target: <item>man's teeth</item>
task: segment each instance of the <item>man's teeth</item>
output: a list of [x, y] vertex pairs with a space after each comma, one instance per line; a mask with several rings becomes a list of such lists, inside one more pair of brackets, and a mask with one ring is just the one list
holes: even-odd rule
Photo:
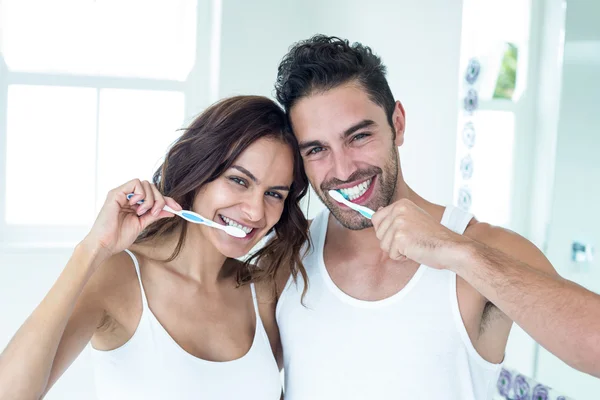
[[367, 191], [370, 186], [372, 179], [368, 180], [350, 188], [338, 189], [347, 199], [351, 201], [363, 195]]
[[239, 224], [236, 222], [226, 217], [221, 215], [221, 218], [227, 225], [236, 227], [242, 230], [247, 234], [248, 234], [254, 229]]

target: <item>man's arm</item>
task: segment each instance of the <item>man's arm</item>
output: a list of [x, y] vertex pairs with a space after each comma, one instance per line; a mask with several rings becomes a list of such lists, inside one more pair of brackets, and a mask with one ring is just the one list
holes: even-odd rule
[[474, 239], [461, 242], [447, 267], [459, 275], [510, 318], [518, 324], [539, 343], [562, 360], [577, 369], [600, 378], [600, 297], [578, 285], [560, 277], [545, 256], [531, 243], [522, 237], [510, 231], [478, 223], [467, 230], [466, 235]]
[[600, 296], [558, 276], [544, 255], [532, 244], [518, 235], [483, 224], [477, 224], [460, 235], [443, 226], [429, 214], [408, 199], [402, 199], [377, 211], [373, 216], [372, 220], [381, 248], [391, 259], [398, 260], [405, 257], [430, 267], [452, 270], [521, 327], [544, 347], [568, 364], [581, 371], [600, 377]]

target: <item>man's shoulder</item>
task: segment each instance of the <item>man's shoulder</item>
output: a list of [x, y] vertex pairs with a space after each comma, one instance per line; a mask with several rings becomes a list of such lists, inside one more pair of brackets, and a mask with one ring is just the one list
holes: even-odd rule
[[464, 234], [469, 237], [477, 241], [493, 247], [506, 247], [510, 245], [518, 245], [519, 247], [528, 244], [532, 245], [527, 239], [515, 232], [509, 229], [478, 220], [474, 217], [468, 224]]
[[467, 226], [464, 235], [488, 246], [502, 250], [511, 249], [516, 250], [533, 246], [527, 239], [515, 232], [503, 227], [480, 221], [474, 217]]
[[550, 274], [555, 275], [556, 271], [548, 261], [542, 251], [534, 244], [519, 234], [509, 229], [484, 222], [481, 222], [473, 218], [467, 227], [464, 235], [487, 246], [501, 251], [508, 255], [537, 269]]

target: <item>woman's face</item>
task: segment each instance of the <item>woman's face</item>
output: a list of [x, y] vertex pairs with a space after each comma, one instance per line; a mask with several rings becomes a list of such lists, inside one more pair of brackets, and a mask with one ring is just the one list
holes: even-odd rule
[[192, 210], [220, 224], [237, 226], [246, 232], [246, 238], [235, 238], [220, 230], [198, 225], [207, 239], [224, 255], [231, 258], [241, 257], [249, 252], [279, 220], [284, 209], [284, 203], [293, 181], [293, 154], [290, 146], [275, 138], [261, 138], [248, 147], [222, 175], [214, 181], [203, 186], [196, 195]]

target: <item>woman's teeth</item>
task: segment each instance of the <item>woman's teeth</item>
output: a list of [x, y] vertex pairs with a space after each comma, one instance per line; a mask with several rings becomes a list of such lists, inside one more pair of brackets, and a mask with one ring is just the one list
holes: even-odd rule
[[363, 195], [369, 188], [372, 181], [372, 178], [353, 187], [349, 188], [342, 189], [338, 189], [347, 199], [351, 201]]
[[238, 223], [222, 215], [220, 215], [221, 218], [227, 225], [236, 227], [242, 230], [247, 234], [249, 234], [251, 231], [252, 233], [253, 228], [248, 227], [241, 225]]

